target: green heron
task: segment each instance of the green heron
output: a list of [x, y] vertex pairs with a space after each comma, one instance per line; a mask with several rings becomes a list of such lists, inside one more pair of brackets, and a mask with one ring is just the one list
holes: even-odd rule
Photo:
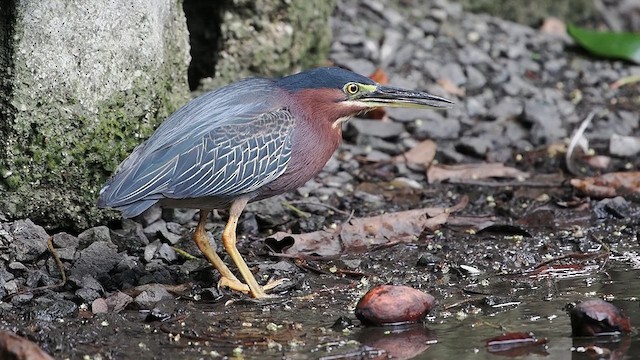
[[[310, 70], [278, 79], [256, 78], [246, 79], [205, 94], [189, 102], [164, 121], [153, 134], [126, 158], [100, 192], [97, 206], [118, 209], [125, 218], [135, 217], [156, 203], [162, 206], [200, 209], [199, 221], [194, 234], [194, 241], [207, 259], [221, 274], [219, 284], [261, 299], [274, 284], [259, 285], [236, 247], [236, 229], [239, 217], [247, 203], [278, 195], [300, 187], [322, 169], [342, 141], [341, 124], [353, 116], [380, 107], [446, 108], [452, 101], [423, 92], [383, 86], [368, 78], [340, 68], [330, 67]], [[229, 207], [229, 218], [222, 235], [223, 246], [237, 267], [245, 282], [239, 281], [212, 248], [204, 226], [211, 210]]]

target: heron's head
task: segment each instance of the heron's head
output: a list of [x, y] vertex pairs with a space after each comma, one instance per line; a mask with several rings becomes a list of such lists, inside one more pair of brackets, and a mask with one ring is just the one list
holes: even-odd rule
[[405, 89], [381, 85], [366, 77], [344, 69], [335, 67], [325, 67], [313, 69], [285, 77], [277, 81], [277, 85], [292, 93], [294, 100], [301, 104], [302, 111], [308, 112], [311, 117], [318, 118], [318, 114], [322, 114], [322, 118], [327, 118], [337, 127], [351, 117], [370, 110], [383, 107], [396, 107], [426, 109], [440, 109], [450, 107], [453, 103], [449, 100], [422, 91]]

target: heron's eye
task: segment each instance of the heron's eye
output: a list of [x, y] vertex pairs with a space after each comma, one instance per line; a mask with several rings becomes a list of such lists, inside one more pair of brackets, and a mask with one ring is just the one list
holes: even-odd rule
[[358, 93], [360, 89], [357, 83], [348, 83], [345, 87], [346, 92], [350, 95], [354, 95]]

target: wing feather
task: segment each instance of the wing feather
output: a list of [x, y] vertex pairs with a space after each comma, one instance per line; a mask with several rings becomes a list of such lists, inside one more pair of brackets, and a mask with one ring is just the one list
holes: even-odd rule
[[99, 206], [121, 209], [126, 217], [136, 216], [162, 198], [177, 199], [207, 197], [226, 197], [253, 192], [283, 174], [291, 156], [291, 139], [295, 120], [289, 110], [279, 105], [278, 98], [273, 92], [272, 81], [263, 78], [232, 84], [227, 91], [214, 91], [192, 101], [168, 118], [145, 143], [139, 145], [119, 167], [116, 173], [102, 189], [98, 202]]

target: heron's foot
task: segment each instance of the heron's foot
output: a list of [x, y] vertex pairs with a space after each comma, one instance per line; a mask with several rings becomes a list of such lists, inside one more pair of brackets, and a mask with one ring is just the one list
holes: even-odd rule
[[290, 279], [284, 278], [280, 279], [271, 279], [261, 288], [265, 291], [268, 291], [273, 289], [280, 285], [289, 280]]
[[243, 283], [236, 278], [231, 278], [223, 276], [219, 280], [218, 284], [218, 288], [221, 288], [226, 287], [232, 290], [233, 290], [247, 294], [249, 294], [251, 291], [250, 287], [247, 284]]
[[289, 279], [285, 279], [287, 278], [274, 280], [270, 279], [264, 286], [260, 286], [262, 292], [258, 293], [259, 294], [252, 293], [250, 288], [247, 284], [243, 283], [237, 279], [231, 279], [227, 277], [221, 277], [218, 283], [218, 287], [226, 287], [233, 290], [247, 294], [251, 294], [256, 299], [270, 297], [264, 293], [275, 288], [283, 283]]

